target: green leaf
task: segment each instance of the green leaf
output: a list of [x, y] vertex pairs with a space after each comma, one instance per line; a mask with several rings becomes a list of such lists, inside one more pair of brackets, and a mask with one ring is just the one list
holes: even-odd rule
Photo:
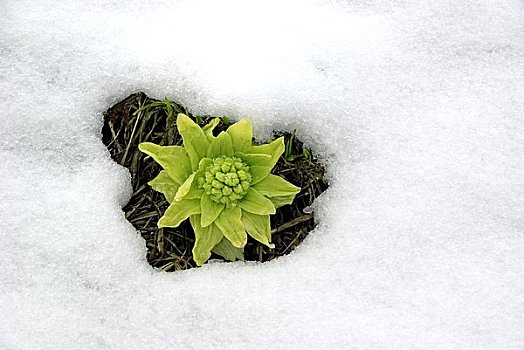
[[248, 234], [256, 240], [267, 246], [271, 248], [276, 247], [270, 243], [271, 239], [271, 234], [270, 219], [269, 215], [258, 215], [254, 214], [244, 211], [242, 214], [242, 222]]
[[251, 121], [247, 119], [242, 119], [228, 128], [226, 132], [231, 136], [233, 147], [235, 151], [247, 151], [251, 145], [253, 136], [252, 125]]
[[195, 234], [195, 243], [193, 249], [192, 248], [193, 258], [199, 267], [206, 262], [210, 258], [212, 249], [221, 241], [224, 236], [220, 230], [216, 225], [211, 225], [207, 227], [203, 228], [200, 224], [201, 220], [200, 215], [191, 215], [190, 218], [190, 222], [194, 230]]
[[200, 199], [204, 194], [204, 190], [198, 186], [198, 179], [204, 176], [205, 169], [208, 165], [214, 162], [208, 158], [203, 158], [199, 164], [199, 170], [189, 176], [187, 180], [180, 186], [175, 195], [174, 200], [177, 201], [184, 199]]
[[174, 199], [175, 201], [179, 201], [183, 199], [187, 194], [190, 191], [192, 183], [194, 182], [195, 175], [193, 172], [179, 188], [176, 194]]
[[267, 154], [271, 156], [271, 161], [268, 166], [272, 169], [273, 168], [284, 151], [285, 147], [284, 142], [284, 137], [281, 137], [267, 144], [252, 146], [249, 149], [246, 153], [257, 154]]
[[304, 147], [303, 150], [303, 157], [306, 159], [311, 159], [311, 151], [307, 148]]
[[212, 224], [216, 219], [220, 213], [224, 208], [225, 204], [217, 203], [210, 199], [207, 194], [203, 194], [201, 198], [201, 208], [202, 212], [201, 219], [201, 223], [200, 223], [202, 227], [206, 227]]
[[293, 195], [285, 196], [281, 196], [271, 197], [269, 198], [274, 205], [277, 209], [285, 205], [291, 204], [293, 201], [296, 195], [294, 193]]
[[192, 171], [197, 171], [200, 160], [206, 156], [210, 143], [203, 130], [185, 114], [179, 113], [177, 119], [177, 124], [178, 130], [182, 137], [184, 146], [190, 160]]
[[242, 210], [239, 206], [229, 208], [225, 207], [215, 221], [216, 225], [217, 225], [224, 235], [232, 244], [234, 246], [238, 248], [243, 248], [247, 242], [247, 235], [244, 228], [241, 220]]
[[200, 214], [201, 210], [200, 205], [200, 199], [185, 199], [180, 201], [172, 203], [168, 208], [164, 214], [159, 220], [157, 226], [160, 227], [175, 227], [179, 226], [181, 222], [188, 218], [190, 215]]
[[169, 176], [165, 170], [162, 170], [157, 177], [147, 183], [155, 190], [162, 193], [170, 204], [174, 199], [175, 195], [179, 187], [179, 185]]
[[253, 186], [257, 191], [266, 196], [270, 198], [275, 197], [281, 197], [294, 195], [300, 192], [301, 189], [298, 187], [293, 185], [281, 177], [271, 174], [269, 174], [266, 178], [261, 181]]
[[248, 154], [241, 152], [237, 152], [236, 151], [235, 156], [240, 158], [249, 166], [262, 166], [269, 167], [271, 163], [271, 156], [267, 154]]
[[166, 98], [168, 97], [165, 97], [164, 101], [163, 101], [165, 105], [168, 116], [168, 117], [172, 116], [173, 112], [173, 108], [171, 104], [171, 101]]
[[220, 118], [213, 118], [210, 122], [203, 127], [202, 126], [202, 131], [203, 129], [204, 133], [210, 142], [212, 142], [214, 139], [213, 131], [215, 128], [220, 122]]
[[233, 156], [233, 147], [232, 143], [231, 136], [225, 132], [221, 132], [212, 142], [208, 150], [207, 155], [208, 158], [213, 159], [224, 155], [227, 156]]
[[275, 214], [276, 210], [275, 207], [271, 201], [256, 190], [252, 188], [249, 188], [246, 194], [239, 202], [240, 207], [244, 210], [254, 214], [263, 215]]
[[221, 256], [227, 260], [232, 261], [240, 260], [243, 261], [244, 259], [244, 252], [243, 248], [234, 247], [228, 239], [224, 237], [212, 250], [212, 252]]
[[185, 149], [180, 146], [160, 146], [149, 142], [146, 142], [139, 144], [139, 150], [150, 156], [165, 169], [168, 175], [180, 186], [188, 177], [192, 173], [190, 160]]
[[252, 185], [256, 184], [265, 179], [270, 173], [271, 168], [262, 166], [251, 166], [249, 169], [250, 172], [252, 177], [251, 184]]
[[165, 105], [163, 101], [156, 101], [149, 104], [147, 104], [137, 109], [133, 114], [134, 115], [136, 115], [150, 108], [161, 106]]
[[183, 199], [200, 199], [204, 193], [204, 190], [198, 187], [198, 183], [197, 179], [202, 176], [203, 172], [199, 170], [195, 173], [191, 174], [188, 178], [180, 187], [176, 193], [174, 200], [179, 201]]
[[295, 138], [296, 128], [291, 135], [285, 143], [284, 159], [288, 161], [294, 161], [295, 157], [295, 156], [293, 153], [294, 140]]

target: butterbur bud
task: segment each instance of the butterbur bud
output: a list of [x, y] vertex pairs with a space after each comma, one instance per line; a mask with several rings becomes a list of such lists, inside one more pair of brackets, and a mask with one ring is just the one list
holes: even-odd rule
[[150, 143], [141, 143], [139, 147], [141, 151], [153, 157], [164, 169], [158, 176], [148, 183], [156, 190], [163, 193], [171, 204], [157, 223], [159, 227], [177, 227], [188, 217], [195, 232], [195, 245], [192, 250], [195, 262], [201, 266], [211, 255], [211, 251], [219, 245], [227, 251], [237, 251], [246, 245], [248, 234], [261, 243], [273, 249], [271, 238], [270, 215], [276, 214], [276, 207], [291, 203], [300, 189], [280, 177], [269, 173], [285, 149], [283, 136], [266, 145], [252, 145], [252, 123], [244, 118], [216, 136], [211, 133], [220, 121], [216, 118], [202, 128], [183, 113], [177, 116], [177, 128], [183, 140], [183, 146], [161, 146]]
[[217, 158], [213, 159], [213, 163], [208, 166], [205, 170], [204, 176], [198, 179], [198, 186], [204, 190], [211, 200], [217, 203], [222, 203], [229, 207], [233, 207], [237, 205], [239, 200], [245, 196], [250, 186], [251, 179], [251, 175], [249, 171], [249, 166], [243, 162], [240, 158], [234, 157], [222, 156]]

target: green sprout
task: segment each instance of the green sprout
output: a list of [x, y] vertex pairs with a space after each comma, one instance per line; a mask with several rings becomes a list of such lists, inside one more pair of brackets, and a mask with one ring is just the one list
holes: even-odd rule
[[158, 222], [158, 227], [177, 227], [188, 217], [195, 233], [195, 244], [192, 251], [194, 260], [199, 266], [206, 262], [213, 251], [229, 260], [240, 258], [247, 241], [247, 234], [268, 247], [274, 248], [271, 238], [270, 215], [275, 214], [277, 208], [292, 203], [300, 189], [280, 177], [270, 173], [285, 149], [284, 138], [280, 137], [268, 144], [252, 145], [253, 134], [251, 122], [245, 118], [233, 124], [217, 136], [213, 136], [213, 130], [220, 122], [219, 118], [214, 119], [202, 128], [181, 112], [176, 119], [177, 127], [183, 141], [183, 146], [162, 146], [147, 142], [141, 143], [139, 149], [154, 159], [164, 169], [148, 184], [155, 190], [164, 194], [170, 205]]

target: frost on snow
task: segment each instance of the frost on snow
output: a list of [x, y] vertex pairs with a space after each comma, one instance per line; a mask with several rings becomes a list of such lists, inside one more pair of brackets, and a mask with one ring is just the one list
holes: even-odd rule
[[[516, 349], [524, 347], [524, 269], [524, 9], [521, 1], [383, 1], [379, 0], [259, 2], [224, 1], [44, 1], [8, 0], [0, 2], [0, 264], [0, 349], [186, 349], [395, 348]], [[258, 138], [267, 137], [273, 129], [294, 130], [326, 163], [331, 187], [314, 204], [320, 225], [293, 254], [265, 264], [245, 263], [213, 263], [190, 271], [168, 274], [151, 269], [145, 260], [144, 242], [124, 217], [121, 209], [131, 191], [127, 171], [113, 162], [100, 139], [103, 110], [131, 93], [141, 90], [154, 97], [175, 99], [197, 113], [251, 118]]]

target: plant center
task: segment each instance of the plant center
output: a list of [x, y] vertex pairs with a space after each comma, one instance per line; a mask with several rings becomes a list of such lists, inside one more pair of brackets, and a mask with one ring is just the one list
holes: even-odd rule
[[238, 201], [245, 196], [250, 186], [252, 178], [249, 170], [249, 166], [237, 157], [232, 157], [223, 156], [213, 159], [213, 164], [210, 164], [205, 170], [204, 176], [200, 177], [198, 180], [199, 187], [204, 189], [205, 192], [214, 202], [224, 204], [229, 207], [233, 207], [237, 205]]

